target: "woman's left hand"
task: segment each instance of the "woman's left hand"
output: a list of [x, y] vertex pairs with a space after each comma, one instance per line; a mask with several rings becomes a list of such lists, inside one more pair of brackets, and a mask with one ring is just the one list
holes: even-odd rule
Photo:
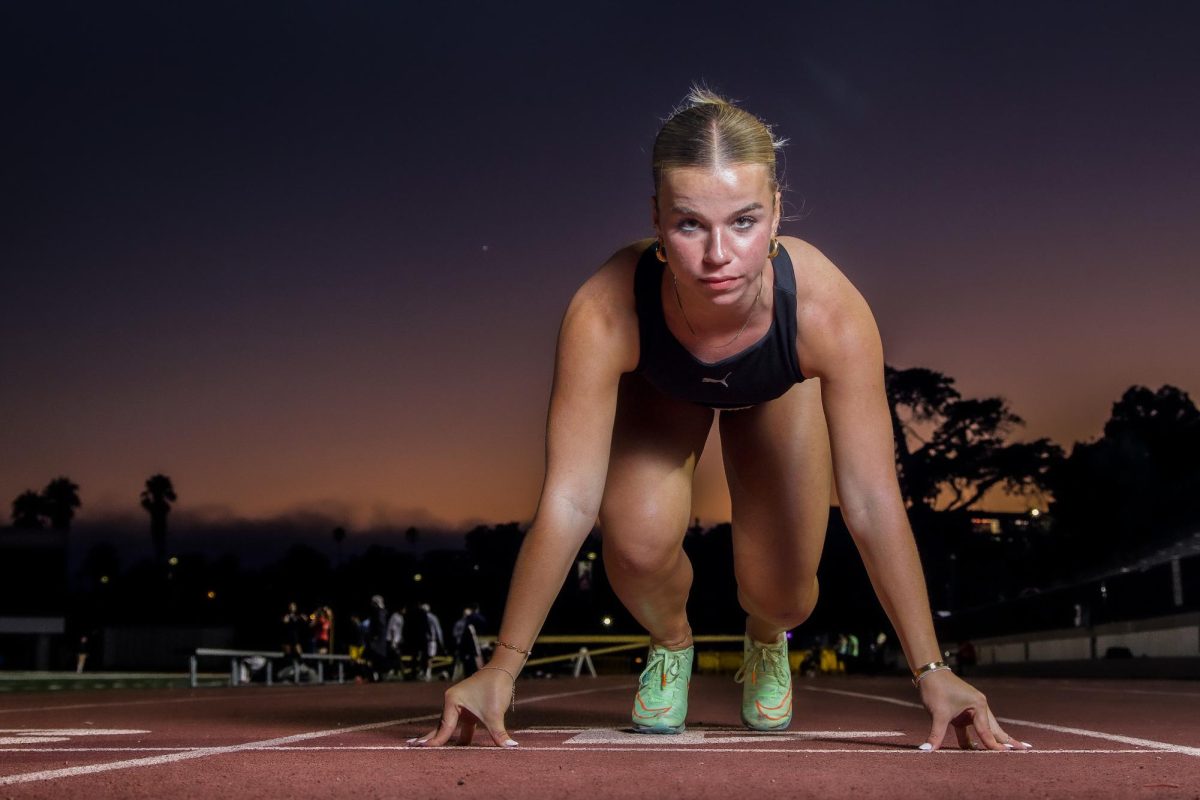
[[[954, 726], [959, 746], [963, 749], [1020, 750], [1031, 749], [1031, 745], [1021, 742], [1005, 733], [989, 708], [983, 694], [948, 670], [938, 670], [924, 676], [919, 683], [921, 699], [932, 718], [932, 729], [926, 742], [919, 749], [930, 751], [939, 749], [948, 726]], [[975, 730], [977, 740], [972, 738], [971, 729]]]

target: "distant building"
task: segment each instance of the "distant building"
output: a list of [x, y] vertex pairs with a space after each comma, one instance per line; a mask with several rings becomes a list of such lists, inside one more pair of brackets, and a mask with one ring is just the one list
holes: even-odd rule
[[1049, 516], [1038, 508], [1027, 512], [975, 512], [970, 515], [970, 528], [973, 533], [981, 536], [992, 537], [1011, 542], [1015, 539], [1050, 532]]
[[52, 530], [24, 530], [2, 529], [0, 533], [0, 669], [38, 669], [65, 668], [65, 618], [67, 603], [66, 533]]

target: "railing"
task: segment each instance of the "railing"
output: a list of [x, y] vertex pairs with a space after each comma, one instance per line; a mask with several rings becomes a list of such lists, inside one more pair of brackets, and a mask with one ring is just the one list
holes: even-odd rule
[[[315, 683], [325, 683], [325, 664], [337, 663], [337, 683], [345, 683], [345, 664], [353, 660], [347, 655], [324, 655], [312, 654], [286, 655], [280, 651], [263, 651], [198, 648], [190, 658], [190, 684], [194, 689], [198, 684], [198, 659], [202, 657], [222, 657], [230, 659], [230, 685], [237, 686], [246, 682], [241, 677], [245, 659], [257, 657], [265, 659], [266, 685], [275, 683], [274, 661], [288, 659], [293, 663], [279, 674], [291, 669], [288, 680], [299, 684], [303, 672], [313, 673], [305, 662], [316, 662]], [[539, 636], [534, 645], [539, 650], [548, 645], [566, 646], [566, 653], [529, 659], [525, 666], [541, 666], [570, 661], [575, 677], [580, 677], [585, 670], [594, 678], [597, 674], [591, 657], [647, 648], [650, 641], [648, 636], [608, 635], [574, 636], [560, 635]], [[741, 644], [742, 635], [699, 635], [694, 637], [695, 644]], [[431, 658], [431, 667], [447, 666], [454, 660], [445, 656]], [[480, 636], [481, 644], [494, 643], [496, 636]], [[403, 656], [402, 661], [410, 661], [410, 656]], [[602, 645], [592, 649], [587, 645]]]
[[281, 651], [262, 651], [198, 648], [189, 660], [190, 674], [190, 686], [195, 689], [198, 684], [198, 659], [202, 657], [225, 657], [230, 659], [230, 686], [237, 686], [243, 683], [242, 674], [245, 659], [257, 657], [265, 659], [266, 685], [272, 685], [274, 660], [291, 659], [292, 664], [284, 670], [291, 669], [291, 680], [295, 683], [299, 683], [302, 672], [313, 672], [304, 662], [316, 662], [316, 683], [325, 683], [325, 663], [337, 663], [337, 683], [345, 683], [345, 664], [352, 659], [347, 655], [315, 654], [285, 654]]

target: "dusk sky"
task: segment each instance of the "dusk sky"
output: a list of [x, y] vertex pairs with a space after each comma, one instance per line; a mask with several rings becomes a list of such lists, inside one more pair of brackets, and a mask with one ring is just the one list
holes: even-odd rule
[[[0, 6], [0, 198], [0, 501], [66, 474], [82, 487], [79, 520], [138, 511], [137, 497], [147, 476], [162, 471], [175, 481], [181, 514], [258, 518], [314, 510], [357, 526], [529, 520], [541, 481], [544, 425], [557, 327], [572, 292], [620, 245], [651, 234], [649, 149], [661, 120], [697, 80], [733, 97], [785, 135], [786, 232], [814, 243], [842, 269], [873, 306], [891, 365], [931, 367], [954, 377], [965, 396], [1002, 395], [1027, 422], [1016, 438], [1050, 437], [1065, 447], [1095, 437], [1127, 386], [1171, 384], [1200, 395], [1200, 4], [1187, 2], [705, 3], [143, 3], [6, 3]], [[696, 513], [711, 522], [729, 516], [717, 447], [709, 445], [698, 482]]]

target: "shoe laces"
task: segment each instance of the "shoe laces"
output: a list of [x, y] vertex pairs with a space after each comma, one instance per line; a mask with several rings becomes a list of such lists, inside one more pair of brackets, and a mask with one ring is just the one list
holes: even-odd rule
[[[682, 651], [671, 651], [664, 648], [653, 648], [649, 657], [647, 665], [640, 676], [639, 681], [643, 686], [651, 683], [659, 689], [665, 689], [668, 682], [672, 682], [680, 675], [681, 669]], [[657, 671], [657, 680], [653, 680]]]
[[784, 649], [776, 645], [762, 645], [758, 643], [752, 643], [751, 651], [734, 677], [735, 682], [744, 683], [748, 676], [752, 684], [756, 684], [758, 674], [766, 675], [772, 673], [780, 680], [786, 680], [785, 670], [789, 670]]

